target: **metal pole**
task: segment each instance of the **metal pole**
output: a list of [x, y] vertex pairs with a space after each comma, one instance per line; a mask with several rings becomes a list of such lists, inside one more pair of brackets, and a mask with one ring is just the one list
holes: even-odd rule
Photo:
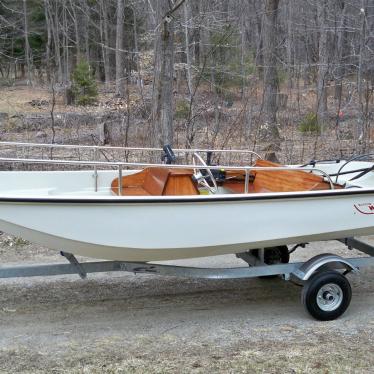
[[119, 181], [118, 189], [119, 187], [119, 193], [118, 193], [121, 197], [122, 193], [122, 187], [123, 189], [122, 182], [122, 166], [121, 163], [118, 167]]
[[245, 172], [245, 186], [244, 191], [247, 195], [249, 188], [249, 171], [246, 167]]
[[[98, 177], [97, 166], [95, 163], [94, 168], [94, 187], [96, 193], [98, 190]], [[96, 146], [94, 149], [94, 160], [92, 161], [98, 161], [97, 159], [98, 153], [98, 149]]]
[[[99, 176], [97, 172], [97, 166], [95, 163], [94, 170], [95, 186], [95, 192], [97, 192], [98, 186], [98, 180]], [[97, 159], [98, 153], [98, 149], [99, 151], [98, 147], [95, 147], [94, 156], [94, 161], [98, 161], [98, 157]]]

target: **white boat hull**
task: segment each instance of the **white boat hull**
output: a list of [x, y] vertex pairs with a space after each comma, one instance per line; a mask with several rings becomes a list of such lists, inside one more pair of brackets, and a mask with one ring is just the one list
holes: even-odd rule
[[0, 198], [0, 230], [57, 250], [62, 250], [79, 255], [100, 259], [131, 261], [148, 261], [167, 260], [218, 255], [243, 252], [250, 249], [295, 243], [342, 238], [352, 236], [374, 234], [374, 214], [367, 208], [374, 199], [374, 191], [360, 189], [355, 191], [349, 190], [294, 193], [256, 194], [256, 196], [230, 195], [219, 195], [204, 197], [164, 197], [160, 198], [144, 197], [115, 198], [109, 196], [81, 198], [77, 197], [7, 198]]

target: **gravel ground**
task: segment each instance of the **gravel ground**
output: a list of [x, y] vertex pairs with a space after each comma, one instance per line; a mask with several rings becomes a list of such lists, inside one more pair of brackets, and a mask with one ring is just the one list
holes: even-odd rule
[[[90, 275], [83, 281], [76, 276], [42, 277], [0, 280], [0, 373], [7, 373], [192, 373], [228, 372], [269, 373], [365, 373], [374, 371], [374, 269], [364, 269], [360, 276], [349, 275], [353, 291], [352, 305], [339, 320], [328, 322], [313, 321], [306, 313], [300, 302], [300, 288], [280, 279], [266, 279], [207, 281], [115, 273]], [[57, 253], [3, 235], [0, 247], [0, 264], [18, 263], [64, 262]], [[348, 254], [338, 242], [314, 243], [294, 254], [292, 260], [305, 259], [322, 251]], [[215, 258], [179, 262], [187, 265], [216, 266], [228, 266], [238, 263], [234, 256], [220, 256]]]

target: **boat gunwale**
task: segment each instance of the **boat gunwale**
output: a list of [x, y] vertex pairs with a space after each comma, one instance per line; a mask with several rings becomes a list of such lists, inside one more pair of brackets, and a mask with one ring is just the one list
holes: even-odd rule
[[159, 204], [168, 203], [188, 203], [227, 202], [272, 200], [293, 199], [301, 199], [321, 197], [324, 198], [341, 196], [370, 195], [374, 195], [374, 188], [364, 188], [358, 187], [349, 189], [329, 190], [307, 191], [287, 192], [235, 194], [205, 195], [189, 196], [104, 196], [95, 197], [89, 196], [85, 197], [72, 195], [68, 197], [62, 196], [34, 196], [27, 197], [14, 195], [15, 196], [0, 196], [0, 203], [41, 203], [45, 204], [52, 203], [81, 204], [95, 204], [144, 204], [155, 203]]

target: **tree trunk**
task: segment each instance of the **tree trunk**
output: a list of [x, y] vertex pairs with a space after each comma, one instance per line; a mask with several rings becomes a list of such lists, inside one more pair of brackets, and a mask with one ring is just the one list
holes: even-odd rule
[[80, 57], [81, 52], [80, 39], [79, 31], [77, 14], [76, 9], [76, 5], [73, 0], [70, 0], [70, 4], [74, 18], [74, 28], [75, 32], [76, 52], [76, 61], [77, 63], [80, 61], [81, 55]]
[[287, 39], [286, 43], [287, 57], [288, 87], [290, 91], [293, 85], [293, 68], [294, 64], [293, 57], [293, 49], [295, 45], [294, 37], [293, 24], [293, 11], [295, 7], [295, 4], [293, 0], [288, 0], [287, 9]]
[[32, 86], [32, 71], [31, 52], [28, 37], [28, 26], [27, 7], [26, 0], [23, 0], [23, 4], [24, 22], [24, 31], [25, 51], [25, 57], [27, 69], [27, 84]]
[[153, 91], [153, 108], [152, 112], [153, 126], [153, 133], [152, 140], [154, 145], [158, 145], [173, 144], [173, 83], [174, 61], [174, 19], [169, 15], [170, 9], [168, 0], [157, 0], [157, 8], [156, 13], [157, 23], [161, 25], [157, 30], [155, 52], [155, 60], [154, 64], [155, 70], [155, 75]]
[[257, 5], [257, 0], [251, 0], [250, 3], [252, 10], [255, 14], [255, 21], [256, 23], [254, 28], [255, 32], [253, 32], [250, 30], [247, 32], [255, 34], [255, 42], [256, 46], [255, 51], [255, 63], [261, 76], [263, 73], [264, 58], [263, 53], [263, 23], [262, 19], [263, 17], [262, 12], [262, 8], [261, 4]]
[[103, 61], [104, 65], [105, 83], [106, 88], [108, 88], [110, 83], [111, 78], [110, 71], [110, 56], [108, 26], [108, 18], [107, 7], [104, 2], [104, 0], [100, 0], [100, 8], [101, 12], [100, 19], [100, 30], [102, 47]]
[[245, 0], [241, 0], [241, 7], [243, 11], [242, 12], [240, 16], [240, 62], [241, 84], [241, 97], [243, 100], [244, 94], [244, 89], [246, 84], [245, 69], [245, 32], [246, 28], [245, 9]]
[[[51, 7], [50, 6], [48, 10], [50, 14], [51, 23], [52, 27], [52, 33], [54, 42], [55, 60], [57, 64], [58, 70], [58, 82], [62, 82], [63, 78], [61, 57], [60, 52], [59, 28], [58, 6], [58, 2], [54, 2], [54, 10], [52, 11]], [[54, 18], [53, 16], [53, 12], [54, 11]]]
[[280, 139], [277, 123], [277, 106], [278, 80], [276, 64], [277, 29], [276, 31], [279, 0], [267, 0], [265, 6], [265, 15], [263, 28], [264, 74], [264, 91], [263, 104], [264, 120], [265, 124], [259, 133], [261, 140], [273, 143], [278, 143]]
[[83, 5], [82, 7], [84, 12], [83, 21], [84, 43], [85, 41], [85, 57], [87, 62], [91, 65], [92, 65], [90, 59], [90, 46], [89, 42], [90, 34], [89, 36], [90, 16], [90, 7], [86, 0], [83, 1]]
[[365, 132], [364, 120], [365, 114], [364, 114], [363, 91], [363, 74], [365, 49], [366, 33], [366, 13], [367, 5], [365, 0], [361, 0], [361, 16], [360, 49], [357, 74], [357, 85], [358, 99], [359, 113], [357, 121], [357, 128], [356, 132], [359, 140], [363, 139]]
[[143, 92], [143, 81], [141, 73], [141, 66], [139, 60], [139, 55], [138, 38], [137, 25], [137, 21], [135, 9], [133, 9], [133, 28], [134, 48], [134, 55], [135, 53], [134, 60], [135, 64], [137, 73], [137, 77], [136, 81], [140, 91], [142, 99], [144, 97]]
[[343, 81], [345, 70], [344, 62], [345, 60], [344, 52], [345, 46], [346, 28], [345, 30], [346, 16], [346, 8], [345, 0], [338, 0], [336, 3], [340, 18], [335, 31], [336, 35], [336, 47], [335, 60], [338, 66], [334, 69], [335, 81], [335, 98], [337, 101], [337, 105], [335, 119], [335, 127], [336, 137], [339, 142], [340, 140], [340, 124], [342, 103], [343, 85]]
[[70, 61], [69, 54], [69, 44], [68, 35], [67, 12], [66, 5], [67, 5], [65, 0], [61, 1], [63, 9], [62, 11], [63, 23], [63, 59], [64, 61], [63, 80], [65, 92], [65, 104], [67, 103], [66, 96], [66, 91], [68, 87], [70, 78], [70, 72], [69, 65]]
[[319, 22], [319, 27], [320, 31], [318, 53], [318, 61], [317, 84], [317, 117], [319, 125], [323, 128], [328, 118], [327, 93], [327, 84], [329, 63], [328, 54], [328, 26], [327, 24], [328, 20], [327, 16], [328, 10], [328, 0], [324, 0], [317, 3], [317, 18]]
[[116, 35], [116, 93], [117, 96], [124, 97], [125, 93], [124, 70], [123, 36], [124, 32], [124, 0], [117, 0], [117, 12]]
[[48, 4], [48, 0], [44, 0], [44, 8], [46, 24], [47, 32], [46, 54], [46, 69], [47, 81], [49, 82], [53, 81], [51, 79], [52, 72], [51, 71], [51, 50], [52, 40], [51, 25], [51, 21], [49, 15], [48, 9], [49, 5]]
[[185, 24], [184, 28], [185, 38], [185, 45], [186, 67], [186, 75], [187, 79], [188, 93], [190, 101], [191, 101], [192, 89], [192, 85], [191, 64], [190, 49], [189, 44], [190, 42], [188, 29], [189, 13], [188, 4], [184, 2], [183, 8], [184, 6], [184, 20]]
[[200, 66], [201, 54], [200, 44], [201, 28], [201, 24], [198, 23], [198, 19], [197, 19], [200, 15], [201, 9], [201, 5], [199, 0], [193, 0], [188, 2], [191, 10], [191, 21], [193, 29], [192, 37], [191, 38], [191, 42], [193, 46], [193, 51], [192, 55], [193, 61], [196, 66]]

